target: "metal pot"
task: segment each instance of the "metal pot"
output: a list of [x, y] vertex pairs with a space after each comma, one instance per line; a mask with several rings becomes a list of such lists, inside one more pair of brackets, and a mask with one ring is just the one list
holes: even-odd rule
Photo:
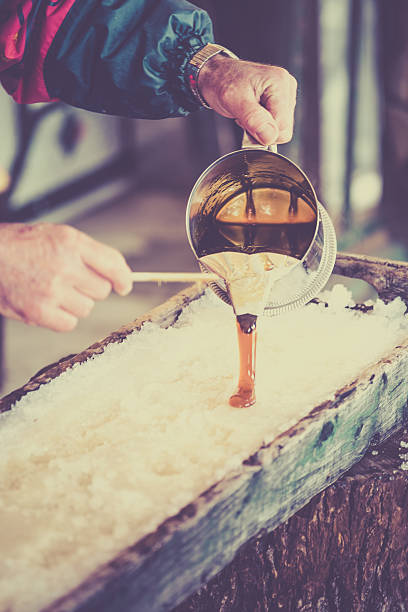
[[329, 279], [336, 258], [336, 237], [329, 215], [317, 199], [312, 185], [303, 171], [287, 158], [272, 150], [259, 146], [248, 146], [223, 156], [211, 164], [199, 177], [190, 194], [186, 214], [186, 226], [189, 242], [204, 272], [214, 272], [219, 275], [219, 280], [209, 285], [221, 299], [232, 305], [237, 316], [245, 313], [275, 315], [300, 307], [317, 295]]

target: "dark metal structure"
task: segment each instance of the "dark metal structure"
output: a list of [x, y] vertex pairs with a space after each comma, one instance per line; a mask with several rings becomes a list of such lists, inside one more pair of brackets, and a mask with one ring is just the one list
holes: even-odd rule
[[15, 105], [15, 114], [16, 124], [15, 131], [17, 143], [15, 155], [9, 170], [11, 179], [9, 187], [4, 193], [0, 194], [0, 222], [6, 222], [29, 221], [68, 203], [102, 185], [110, 182], [119, 177], [130, 175], [134, 166], [136, 153], [134, 144], [129, 138], [129, 132], [126, 119], [120, 122], [118, 137], [121, 143], [120, 151], [111, 155], [104, 163], [78, 176], [72, 181], [60, 185], [51, 191], [47, 192], [36, 198], [15, 206], [13, 197], [20, 182], [24, 176], [24, 170], [28, 160], [35, 146], [36, 135], [45, 118], [55, 111], [63, 111], [59, 141], [59, 146], [67, 153], [73, 153], [81, 130], [80, 122], [70, 108], [61, 103], [53, 103], [42, 106], [38, 109], [34, 106], [22, 105]]

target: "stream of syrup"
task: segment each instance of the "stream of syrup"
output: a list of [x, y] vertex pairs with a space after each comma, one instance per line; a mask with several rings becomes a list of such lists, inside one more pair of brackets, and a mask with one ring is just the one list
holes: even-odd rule
[[230, 396], [229, 403], [232, 407], [243, 408], [249, 407], [256, 402], [255, 389], [256, 344], [257, 337], [256, 322], [258, 317], [248, 314], [237, 316], [237, 328], [239, 352], [239, 377], [237, 390]]
[[[200, 235], [199, 253], [203, 255], [226, 251], [239, 252], [249, 255], [256, 253], [265, 253], [265, 270], [273, 269], [275, 264], [268, 257], [268, 252], [298, 259], [302, 259], [313, 240], [316, 224], [317, 214], [315, 208], [297, 192], [273, 187], [253, 186], [250, 178], [245, 176], [242, 179], [242, 191], [228, 200], [213, 218], [209, 215], [200, 217]], [[229, 403], [232, 407], [242, 408], [249, 407], [255, 403], [255, 375], [257, 334], [256, 325], [257, 316], [248, 313], [237, 316], [237, 327], [239, 354], [239, 376], [237, 390], [230, 396]]]

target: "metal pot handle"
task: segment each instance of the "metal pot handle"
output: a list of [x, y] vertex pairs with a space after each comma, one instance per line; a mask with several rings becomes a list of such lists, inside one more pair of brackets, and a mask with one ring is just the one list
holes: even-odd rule
[[274, 153], [278, 153], [277, 149], [277, 145], [275, 144], [267, 146], [262, 145], [256, 141], [255, 140], [251, 135], [249, 135], [247, 131], [244, 131], [243, 134], [242, 144], [242, 148], [259, 148], [264, 149], [270, 151]]

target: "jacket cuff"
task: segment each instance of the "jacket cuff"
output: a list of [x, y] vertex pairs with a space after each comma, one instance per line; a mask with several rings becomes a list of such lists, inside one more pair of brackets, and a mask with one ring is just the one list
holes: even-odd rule
[[186, 55], [180, 67], [180, 72], [182, 79], [180, 83], [181, 89], [186, 97], [187, 103], [191, 108], [198, 109], [208, 108], [204, 102], [199, 96], [195, 95], [194, 90], [191, 83], [192, 75], [191, 65], [190, 62], [195, 55], [207, 45], [209, 41], [203, 42], [201, 39], [199, 44], [192, 46]]
[[193, 93], [189, 81], [189, 62], [197, 52], [214, 40], [211, 20], [205, 11], [194, 7], [194, 10], [178, 10], [169, 16], [166, 31], [153, 54], [145, 56], [143, 64], [145, 74], [158, 78], [161, 82], [161, 86], [157, 88], [157, 93], [171, 96], [179, 107], [179, 114], [186, 114], [204, 107]]

